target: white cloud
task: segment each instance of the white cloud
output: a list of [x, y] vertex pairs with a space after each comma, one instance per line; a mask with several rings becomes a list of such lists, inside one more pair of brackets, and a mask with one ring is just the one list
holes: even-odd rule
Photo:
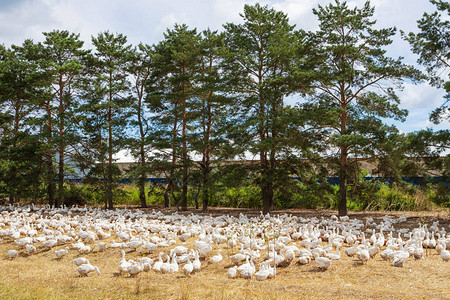
[[409, 83], [405, 83], [404, 90], [398, 93], [401, 100], [401, 108], [408, 109], [427, 109], [431, 111], [433, 109], [441, 104], [442, 104], [444, 93], [443, 89], [438, 89], [429, 85], [428, 83], [424, 83], [416, 85]]
[[225, 1], [221, 0], [216, 0], [213, 2], [212, 9], [213, 13], [216, 18], [221, 21], [221, 24], [224, 24], [228, 22], [233, 23], [240, 23], [243, 19], [238, 15], [243, 12], [244, 6], [246, 4], [253, 4], [257, 1], [234, 0]]
[[[166, 15], [165, 15], [161, 18], [160, 23], [155, 27], [154, 32], [155, 35], [166, 32], [168, 28], [169, 29], [173, 29], [174, 25], [177, 24], [181, 25], [182, 24], [186, 24], [190, 27], [189, 25], [190, 21], [188, 16], [184, 13], [178, 14], [170, 13]], [[162, 34], [161, 36], [161, 40], [163, 38]]]
[[296, 29], [314, 30], [318, 28], [318, 23], [315, 16], [312, 12], [312, 8], [317, 7], [316, 1], [304, 1], [288, 0], [275, 3], [273, 6], [276, 10], [282, 11], [288, 15], [291, 24], [296, 24]]

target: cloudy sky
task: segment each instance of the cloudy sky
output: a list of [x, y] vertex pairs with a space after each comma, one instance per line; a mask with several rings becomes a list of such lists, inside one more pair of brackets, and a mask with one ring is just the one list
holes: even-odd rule
[[[106, 30], [126, 34], [130, 43], [135, 44], [142, 41], [151, 44], [162, 40], [164, 31], [168, 28], [172, 28], [175, 23], [183, 23], [201, 30], [208, 28], [219, 31], [226, 22], [240, 22], [244, 4], [253, 4], [257, 2], [271, 6], [288, 14], [291, 23], [306, 30], [316, 30], [318, 23], [311, 10], [319, 5], [326, 5], [331, 0], [272, 0], [256, 1], [234, 0], [60, 0], [0, 0], [0, 42], [6, 46], [13, 44], [21, 44], [25, 39], [30, 38], [36, 41], [43, 41], [42, 33], [57, 29], [63, 29], [80, 34], [89, 49], [91, 36]], [[423, 128], [446, 129], [450, 128], [450, 122], [445, 122], [436, 126], [427, 121], [430, 111], [442, 103], [443, 92], [432, 87], [425, 83], [417, 85], [407, 83], [399, 94], [402, 102], [401, 107], [409, 110], [409, 118], [403, 123], [388, 121], [397, 125], [399, 129], [405, 132], [412, 132]], [[394, 26], [407, 32], [417, 31], [416, 20], [420, 19], [424, 11], [433, 12], [435, 7], [426, 0], [372, 0], [371, 3], [375, 8], [376, 27], [381, 28]], [[394, 57], [403, 56], [406, 63], [415, 64], [417, 57], [409, 51], [409, 45], [397, 36], [388, 51], [389, 55]], [[364, 0], [348, 1], [349, 5], [363, 6]]]

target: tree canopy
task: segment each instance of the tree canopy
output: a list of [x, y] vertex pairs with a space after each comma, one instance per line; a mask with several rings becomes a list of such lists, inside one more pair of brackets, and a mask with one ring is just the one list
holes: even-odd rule
[[[42, 197], [51, 205], [69, 204], [67, 175], [71, 172], [83, 173], [84, 182], [99, 192], [106, 208], [113, 208], [114, 200], [121, 197], [118, 181], [125, 176], [137, 182], [140, 206], [146, 207], [148, 199], [148, 176], [165, 177], [163, 189], [165, 206], [175, 205], [185, 211], [191, 202], [199, 209], [199, 198], [205, 211], [219, 192], [238, 201], [241, 195], [227, 195], [227, 188], [234, 186], [244, 187], [256, 195], [255, 202], [266, 213], [299, 191], [307, 192], [311, 200], [327, 189], [331, 193], [326, 176], [336, 175], [339, 179], [339, 215], [347, 214], [347, 193], [358, 194], [354, 184], [360, 176], [357, 171], [362, 161], [378, 161], [377, 172], [394, 179], [413, 172], [424, 174], [428, 166], [448, 172], [448, 160], [438, 159], [448, 148], [448, 129], [436, 132], [428, 130], [405, 134], [388, 124], [389, 120], [405, 120], [408, 111], [401, 109], [398, 93], [405, 81], [416, 83], [425, 78], [423, 74], [398, 58], [389, 57], [387, 50], [397, 32], [396, 28], [377, 28], [373, 8], [368, 0], [359, 8], [338, 0], [312, 10], [319, 23], [318, 30], [308, 32], [291, 24], [287, 14], [264, 4], [245, 5], [240, 22], [223, 24], [223, 31], [198, 30], [185, 24], [176, 24], [165, 32], [162, 40], [155, 44], [130, 45], [125, 35], [106, 31], [92, 37], [93, 50], [86, 50], [79, 34], [59, 30], [43, 33], [44, 43], [27, 40], [20, 46], [0, 47], [0, 195], [13, 203], [21, 198]], [[448, 67], [448, 20], [449, 4], [441, 0], [431, 0], [439, 11], [424, 15], [418, 23], [421, 32], [404, 35], [427, 69], [429, 79], [432, 84], [450, 91], [448, 80], [439, 70]], [[119, 167], [114, 158], [122, 150], [128, 150], [137, 162], [128, 170]], [[449, 107], [446, 102], [432, 114], [434, 122], [444, 117]], [[421, 166], [409, 162], [413, 156], [428, 156]]]

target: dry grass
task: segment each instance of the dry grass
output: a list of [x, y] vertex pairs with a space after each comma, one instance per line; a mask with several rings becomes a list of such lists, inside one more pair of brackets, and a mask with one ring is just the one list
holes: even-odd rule
[[[93, 252], [83, 256], [72, 250], [61, 261], [56, 259], [54, 251], [64, 246], [55, 247], [52, 251], [40, 248], [34, 255], [29, 256], [22, 253], [12, 261], [6, 258], [6, 251], [18, 248], [11, 239], [6, 238], [0, 245], [1, 258], [0, 299], [233, 299], [306, 299], [311, 298], [330, 299], [360, 299], [375, 298], [379, 299], [402, 298], [450, 299], [450, 263], [444, 263], [434, 249], [428, 257], [418, 261], [408, 259], [403, 268], [396, 268], [377, 257], [366, 265], [362, 265], [355, 259], [346, 257], [341, 249], [342, 258], [336, 262], [326, 271], [319, 271], [315, 263], [303, 266], [294, 263], [284, 268], [278, 268], [276, 278], [261, 282], [239, 278], [232, 280], [227, 278], [226, 271], [230, 264], [228, 257], [231, 250], [225, 247], [223, 253], [224, 259], [220, 264], [212, 265], [202, 261], [202, 271], [187, 278], [180, 272], [176, 274], [164, 274], [152, 272], [142, 273], [135, 278], [127, 276], [118, 276], [117, 272], [121, 254], [119, 249], [108, 249], [104, 252]], [[97, 265], [101, 272], [100, 276], [91, 273], [88, 277], [79, 277], [71, 259], [81, 256], [87, 257], [93, 265]], [[126, 259], [135, 258], [139, 255], [135, 252], [129, 252]], [[420, 219], [435, 217], [423, 214], [415, 217]], [[190, 247], [194, 241], [192, 237], [187, 243]], [[150, 257], [156, 257], [158, 253], [153, 253]], [[216, 253], [217, 246], [212, 252]]]

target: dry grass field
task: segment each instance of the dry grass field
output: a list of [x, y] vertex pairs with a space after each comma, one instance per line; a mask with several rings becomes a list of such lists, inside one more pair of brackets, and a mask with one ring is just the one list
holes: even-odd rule
[[[228, 257], [232, 251], [222, 244], [224, 260], [218, 264], [210, 264], [202, 260], [202, 269], [188, 278], [181, 271], [175, 274], [163, 274], [152, 271], [144, 272], [133, 278], [128, 275], [118, 275], [118, 263], [121, 258], [120, 249], [107, 249], [103, 252], [96, 251], [82, 255], [73, 250], [60, 260], [56, 259], [54, 251], [65, 247], [59, 246], [49, 250], [40, 247], [35, 254], [29, 256], [23, 251], [11, 261], [6, 254], [9, 249], [20, 249], [8, 236], [0, 245], [0, 299], [7, 299], [370, 299], [450, 299], [450, 262], [445, 263], [433, 249], [421, 260], [408, 259], [403, 268], [397, 268], [382, 260], [379, 255], [364, 265], [355, 258], [348, 258], [341, 248], [341, 259], [333, 262], [332, 266], [326, 271], [320, 271], [314, 261], [307, 265], [299, 265], [295, 261], [287, 267], [277, 268], [277, 277], [264, 281], [227, 278], [227, 270], [231, 265]], [[415, 228], [419, 221], [439, 220], [449, 230], [449, 213], [443, 211], [430, 213], [408, 213], [408, 225]], [[92, 264], [99, 267], [101, 274], [90, 273], [88, 277], [79, 277], [72, 259], [82, 256], [88, 258]], [[327, 216], [331, 212], [297, 211], [299, 215], [307, 216], [310, 214]], [[136, 258], [140, 255], [134, 251], [125, 253], [127, 259]], [[187, 242], [188, 247], [192, 246], [195, 238], [190, 238]], [[215, 210], [210, 214], [221, 214], [223, 210]], [[363, 217], [367, 214], [357, 214], [349, 217]], [[385, 213], [372, 214], [373, 219]], [[156, 258], [159, 251], [148, 256]], [[214, 255], [218, 246], [214, 245]], [[250, 215], [257, 211], [248, 211]], [[169, 249], [161, 249], [167, 253]]]

